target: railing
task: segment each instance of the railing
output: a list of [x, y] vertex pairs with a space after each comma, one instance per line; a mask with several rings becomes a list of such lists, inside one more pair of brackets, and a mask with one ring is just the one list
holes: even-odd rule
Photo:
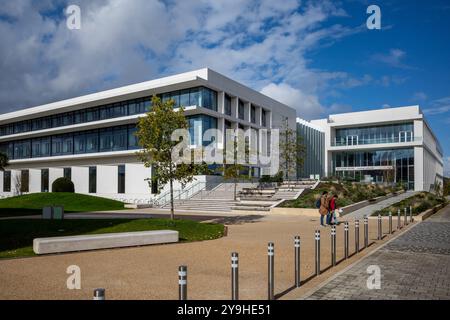
[[357, 141], [351, 140], [353, 141], [349, 141], [345, 138], [339, 139], [341, 138], [335, 138], [335, 141], [330, 145], [335, 146], [343, 146], [364, 145], [371, 144], [394, 143], [418, 142], [422, 141], [422, 137], [416, 137], [412, 138], [400, 139], [400, 137], [395, 137], [391, 138], [358, 138]]
[[[179, 190], [181, 189], [173, 190], [173, 199], [176, 200], [183, 200], [187, 199], [191, 197], [196, 193], [206, 188], [206, 182], [204, 181], [199, 181], [194, 184], [189, 187], [190, 188]], [[157, 198], [153, 200], [153, 204], [154, 206], [163, 207], [169, 203], [171, 198], [170, 191], [171, 190], [168, 190]]]

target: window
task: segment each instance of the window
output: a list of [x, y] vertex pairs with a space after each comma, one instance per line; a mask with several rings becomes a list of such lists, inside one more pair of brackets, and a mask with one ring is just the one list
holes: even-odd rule
[[112, 144], [112, 150], [115, 151], [127, 150], [127, 143], [128, 135], [127, 126], [123, 126], [121, 127], [117, 127], [113, 129]]
[[74, 153], [76, 154], [89, 153], [98, 152], [98, 131], [89, 131], [85, 132], [77, 133], [74, 136]]
[[256, 123], [256, 108], [255, 106], [251, 106], [251, 121], [252, 123]]
[[45, 137], [47, 138], [41, 138], [33, 139], [32, 142], [32, 156], [33, 158], [42, 157], [47, 157], [51, 155], [51, 141], [50, 137]]
[[99, 119], [99, 113], [97, 108], [86, 109], [85, 119], [87, 123], [88, 122], [95, 121]]
[[238, 118], [242, 120], [245, 120], [245, 107], [243, 102], [239, 99], [238, 106]]
[[11, 192], [11, 171], [4, 171], [3, 176], [3, 192]]
[[71, 176], [71, 169], [70, 167], [68, 168], [64, 168], [63, 171], [63, 177], [69, 179], [70, 181], [72, 177]]
[[190, 106], [190, 102], [189, 95], [190, 90], [189, 89], [185, 89], [180, 91], [180, 97], [179, 102], [180, 106], [187, 107], [185, 106]]
[[21, 193], [25, 193], [29, 192], [29, 170], [21, 170], [21, 182], [20, 189]]
[[191, 140], [191, 145], [206, 145], [211, 143], [207, 141], [203, 141], [203, 136], [205, 132], [209, 129], [217, 129], [217, 118], [209, 116], [203, 115], [197, 115], [193, 116], [187, 118], [189, 126], [189, 132]]
[[225, 106], [224, 110], [225, 114], [231, 116], [232, 114], [232, 105], [231, 107], [232, 102], [231, 97], [226, 94], [225, 95]]
[[41, 169], [41, 192], [49, 192], [49, 169]]
[[262, 119], [262, 126], [266, 127], [267, 125], [267, 115], [266, 110], [262, 109], [262, 115], [261, 113]]
[[112, 128], [107, 128], [109, 129], [102, 129], [100, 130], [99, 139], [99, 151], [102, 152], [111, 151], [112, 149], [113, 139], [112, 132]]
[[217, 93], [214, 91], [208, 88], [203, 87], [202, 89], [201, 87], [201, 102], [200, 100], [199, 106], [207, 108], [212, 110], [217, 111]]
[[138, 149], [140, 148], [138, 138], [135, 134], [137, 131], [137, 127], [134, 125], [129, 125], [128, 128], [128, 149]]
[[8, 142], [0, 144], [0, 152], [1, 152], [7, 155], [9, 159], [14, 159], [14, 142]]
[[64, 134], [66, 135], [62, 135], [54, 136], [52, 139], [52, 155], [54, 156], [67, 155], [73, 154], [73, 135], [71, 134]]
[[125, 165], [119, 165], [118, 168], [118, 193], [125, 193]]
[[30, 158], [31, 156], [31, 140], [22, 140], [24, 141], [19, 141], [14, 143], [14, 159], [19, 159]]
[[97, 191], [97, 172], [97, 168], [95, 167], [89, 167], [89, 193], [96, 193]]
[[191, 89], [190, 90], [190, 101], [189, 105], [192, 106], [200, 106], [202, 105], [201, 101], [200, 88], [193, 88]]
[[73, 116], [73, 120], [74, 124], [77, 124], [86, 122], [86, 111], [84, 110], [78, 110], [80, 111], [75, 111]]

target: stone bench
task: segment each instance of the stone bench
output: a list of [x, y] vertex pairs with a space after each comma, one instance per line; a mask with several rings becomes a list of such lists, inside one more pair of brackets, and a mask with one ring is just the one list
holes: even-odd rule
[[154, 231], [144, 231], [134, 232], [114, 233], [91, 235], [67, 236], [43, 238], [37, 238], [33, 240], [33, 251], [37, 254], [41, 254], [58, 253], [100, 249], [125, 247], [146, 245], [178, 242], [179, 238], [179, 234], [178, 231], [168, 230], [156, 230]]

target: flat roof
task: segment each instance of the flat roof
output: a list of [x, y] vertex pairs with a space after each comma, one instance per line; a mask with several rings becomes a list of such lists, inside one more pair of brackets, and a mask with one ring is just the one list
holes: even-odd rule
[[269, 108], [273, 105], [285, 109], [296, 110], [275, 100], [259, 92], [208, 68], [204, 68], [196, 70], [160, 78], [135, 84], [120, 87], [59, 101], [6, 113], [0, 115], [0, 124], [13, 122], [65, 112], [78, 110], [95, 106], [112, 103], [118, 101], [143, 97], [166, 91], [178, 90], [194, 86], [206, 85], [218, 90], [223, 90], [222, 85], [231, 92], [227, 92], [245, 98], [241, 95], [250, 96], [256, 100], [252, 102], [263, 107]]

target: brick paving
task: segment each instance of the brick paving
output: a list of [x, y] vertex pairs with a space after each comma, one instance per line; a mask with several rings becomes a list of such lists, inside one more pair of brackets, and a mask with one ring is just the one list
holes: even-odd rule
[[[383, 300], [414, 299], [450, 299], [450, 206], [448, 206], [434, 216], [409, 230], [377, 251], [327, 283], [306, 298], [310, 300], [327, 299]], [[371, 265], [376, 265], [380, 267], [381, 273], [381, 289], [367, 289], [367, 280], [370, 275], [366, 269]]]

